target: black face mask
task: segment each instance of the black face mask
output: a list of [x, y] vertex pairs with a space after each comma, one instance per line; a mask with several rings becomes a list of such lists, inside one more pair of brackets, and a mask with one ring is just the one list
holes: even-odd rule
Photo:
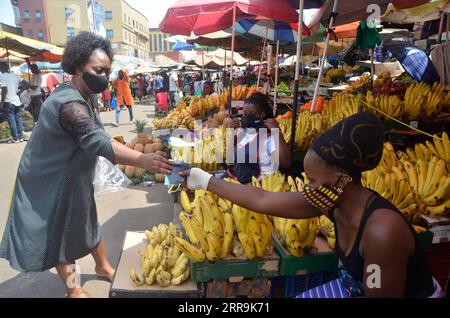
[[83, 74], [82, 78], [85, 82], [88, 87], [94, 94], [98, 94], [102, 92], [108, 87], [109, 81], [108, 77], [104, 76], [98, 76], [87, 72]]
[[248, 114], [250, 115], [246, 115], [242, 118], [241, 123], [242, 128], [254, 128], [256, 129], [264, 127], [265, 124], [263, 120], [252, 114]]
[[123, 74], [119, 74], [119, 76], [118, 76], [120, 80], [123, 80], [124, 79], [124, 75]]

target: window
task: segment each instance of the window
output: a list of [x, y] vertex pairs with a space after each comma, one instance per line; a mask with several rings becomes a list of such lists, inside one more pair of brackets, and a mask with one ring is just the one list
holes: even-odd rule
[[124, 31], [124, 36], [125, 40], [128, 40], [128, 36], [127, 31]]
[[28, 10], [24, 10], [24, 14], [23, 15], [24, 19], [30, 19], [30, 11]]
[[114, 33], [112, 29], [108, 29], [107, 31], [106, 29], [106, 36], [110, 38], [114, 37]]
[[75, 36], [75, 29], [72, 27], [67, 27], [67, 37], [70, 38]]
[[128, 24], [131, 25], [131, 19], [132, 18], [128, 17]]
[[65, 8], [65, 12], [66, 20], [72, 20], [73, 18], [73, 9], [71, 8]]
[[159, 50], [160, 52], [163, 51], [162, 36], [160, 33], [158, 36], [159, 46]]
[[37, 19], [42, 19], [42, 14], [40, 10], [36, 10], [35, 13], [36, 20]]
[[113, 16], [112, 11], [105, 11], [105, 19], [108, 20], [112, 20]]
[[135, 20], [133, 20], [133, 28], [135, 28], [136, 27], [135, 22]]
[[28, 32], [28, 36], [29, 38], [33, 38], [33, 30], [29, 29]]
[[38, 38], [40, 39], [44, 39], [44, 32], [41, 30], [39, 30], [38, 33]]

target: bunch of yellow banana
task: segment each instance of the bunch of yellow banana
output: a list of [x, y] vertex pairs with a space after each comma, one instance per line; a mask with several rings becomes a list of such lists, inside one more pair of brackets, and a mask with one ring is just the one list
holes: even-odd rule
[[383, 112], [390, 116], [401, 120], [404, 114], [403, 111], [403, 103], [400, 98], [396, 95], [379, 95], [375, 97], [372, 92], [373, 91], [368, 91], [366, 97], [367, 104], [372, 107], [379, 109]]
[[409, 120], [416, 120], [424, 117], [428, 118], [440, 113], [445, 106], [445, 100], [446, 96], [445, 91], [445, 87], [439, 83], [434, 83], [432, 87], [429, 86], [425, 83], [415, 83], [408, 88], [405, 95], [404, 108], [404, 112]]
[[321, 234], [327, 239], [327, 243], [330, 248], [333, 249], [335, 248], [336, 238], [335, 232], [335, 228], [333, 223], [327, 216], [323, 215], [319, 218], [318, 232]]
[[450, 173], [448, 167], [447, 154], [450, 154], [450, 145], [447, 134], [445, 132], [442, 136], [442, 142], [436, 135], [434, 138], [434, 144], [428, 141], [424, 144], [420, 143], [416, 144], [414, 150], [408, 148], [405, 153], [400, 151], [396, 153], [390, 143], [386, 143], [384, 148], [383, 157], [380, 163], [374, 170], [363, 173], [363, 185], [378, 192], [384, 197], [391, 201], [398, 209], [404, 213], [411, 222], [416, 222], [421, 214], [436, 216], [444, 215], [450, 211]]
[[[300, 257], [304, 255], [307, 251], [313, 247], [316, 238], [318, 223], [318, 218], [304, 219], [289, 219], [274, 217], [273, 222], [277, 235], [282, 243], [293, 256]], [[303, 190], [304, 186], [304, 182], [298, 177], [294, 180], [290, 175], [286, 181], [284, 186], [280, 186], [276, 187], [282, 191], [299, 192]], [[277, 178], [284, 181], [284, 178]]]
[[[358, 98], [348, 94], [335, 94], [329, 102], [328, 106], [324, 108], [322, 113], [313, 113], [306, 111], [302, 112], [298, 115], [295, 136], [295, 145], [298, 150], [305, 151], [307, 150], [317, 136], [334, 125], [341, 120], [358, 112]], [[282, 134], [286, 142], [290, 142], [292, 136], [291, 135], [292, 123], [290, 119], [279, 118], [278, 123]]]
[[175, 242], [181, 251], [182, 251], [191, 259], [195, 261], [200, 262], [207, 260], [214, 261], [227, 257], [231, 252], [233, 248], [234, 231], [233, 218], [231, 214], [231, 203], [221, 199], [209, 192], [198, 190], [195, 193], [195, 198], [192, 203], [185, 192], [181, 192], [181, 201], [184, 211], [180, 214], [179, 218], [189, 240], [189, 242], [181, 238], [177, 238]]
[[189, 265], [189, 258], [180, 250], [175, 242], [180, 238], [181, 234], [173, 223], [168, 224], [160, 224], [157, 228], [156, 226], [150, 231], [144, 231], [148, 241], [148, 245], [145, 250], [140, 252], [142, 270], [142, 274], [138, 274], [132, 267], [130, 270], [130, 279], [137, 285], [152, 285], [155, 281], [162, 287], [166, 287], [170, 285], [179, 285], [188, 279], [190, 274]]
[[171, 155], [174, 160], [185, 162], [207, 171], [217, 171], [226, 158], [226, 127], [222, 125], [213, 131], [213, 133], [208, 135], [202, 134], [196, 143], [194, 147], [172, 147]]

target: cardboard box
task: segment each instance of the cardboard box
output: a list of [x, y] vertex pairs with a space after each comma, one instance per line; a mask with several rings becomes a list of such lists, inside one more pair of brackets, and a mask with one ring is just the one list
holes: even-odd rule
[[298, 257], [291, 255], [287, 249], [282, 244], [275, 234], [273, 235], [276, 250], [281, 259], [280, 266], [280, 276], [289, 276], [304, 275], [321, 272], [322, 271], [330, 271], [337, 270], [338, 266], [338, 259], [336, 253], [328, 247], [326, 240], [321, 237], [316, 237], [315, 246], [317, 250], [317, 253], [313, 255], [306, 255], [302, 257]]
[[220, 280], [227, 280], [231, 282], [239, 282], [246, 278], [267, 277], [273, 277], [278, 275], [280, 263], [280, 258], [274, 251], [273, 254], [265, 257], [249, 260], [244, 257], [237, 258], [230, 256], [222, 260], [214, 262], [190, 262], [192, 280], [196, 282], [207, 282], [213, 279]]
[[160, 287], [156, 282], [151, 286], [145, 285], [137, 286], [131, 280], [129, 276], [129, 269], [134, 268], [139, 274], [142, 268], [140, 260], [139, 251], [143, 250], [148, 246], [144, 232], [131, 232], [127, 231], [125, 234], [124, 243], [118, 265], [116, 270], [116, 274], [110, 288], [109, 297], [120, 298], [199, 298], [205, 296], [205, 286], [196, 283], [189, 279], [189, 280], [178, 286]]

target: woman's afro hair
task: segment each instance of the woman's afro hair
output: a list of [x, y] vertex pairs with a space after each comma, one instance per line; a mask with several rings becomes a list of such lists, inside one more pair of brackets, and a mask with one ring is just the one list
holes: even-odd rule
[[75, 75], [78, 67], [84, 65], [88, 62], [90, 57], [95, 50], [99, 49], [104, 51], [108, 56], [111, 61], [113, 60], [113, 54], [110, 41], [107, 40], [100, 36], [90, 32], [80, 32], [78, 35], [72, 38], [67, 42], [62, 59], [62, 69], [67, 73], [71, 75]]

